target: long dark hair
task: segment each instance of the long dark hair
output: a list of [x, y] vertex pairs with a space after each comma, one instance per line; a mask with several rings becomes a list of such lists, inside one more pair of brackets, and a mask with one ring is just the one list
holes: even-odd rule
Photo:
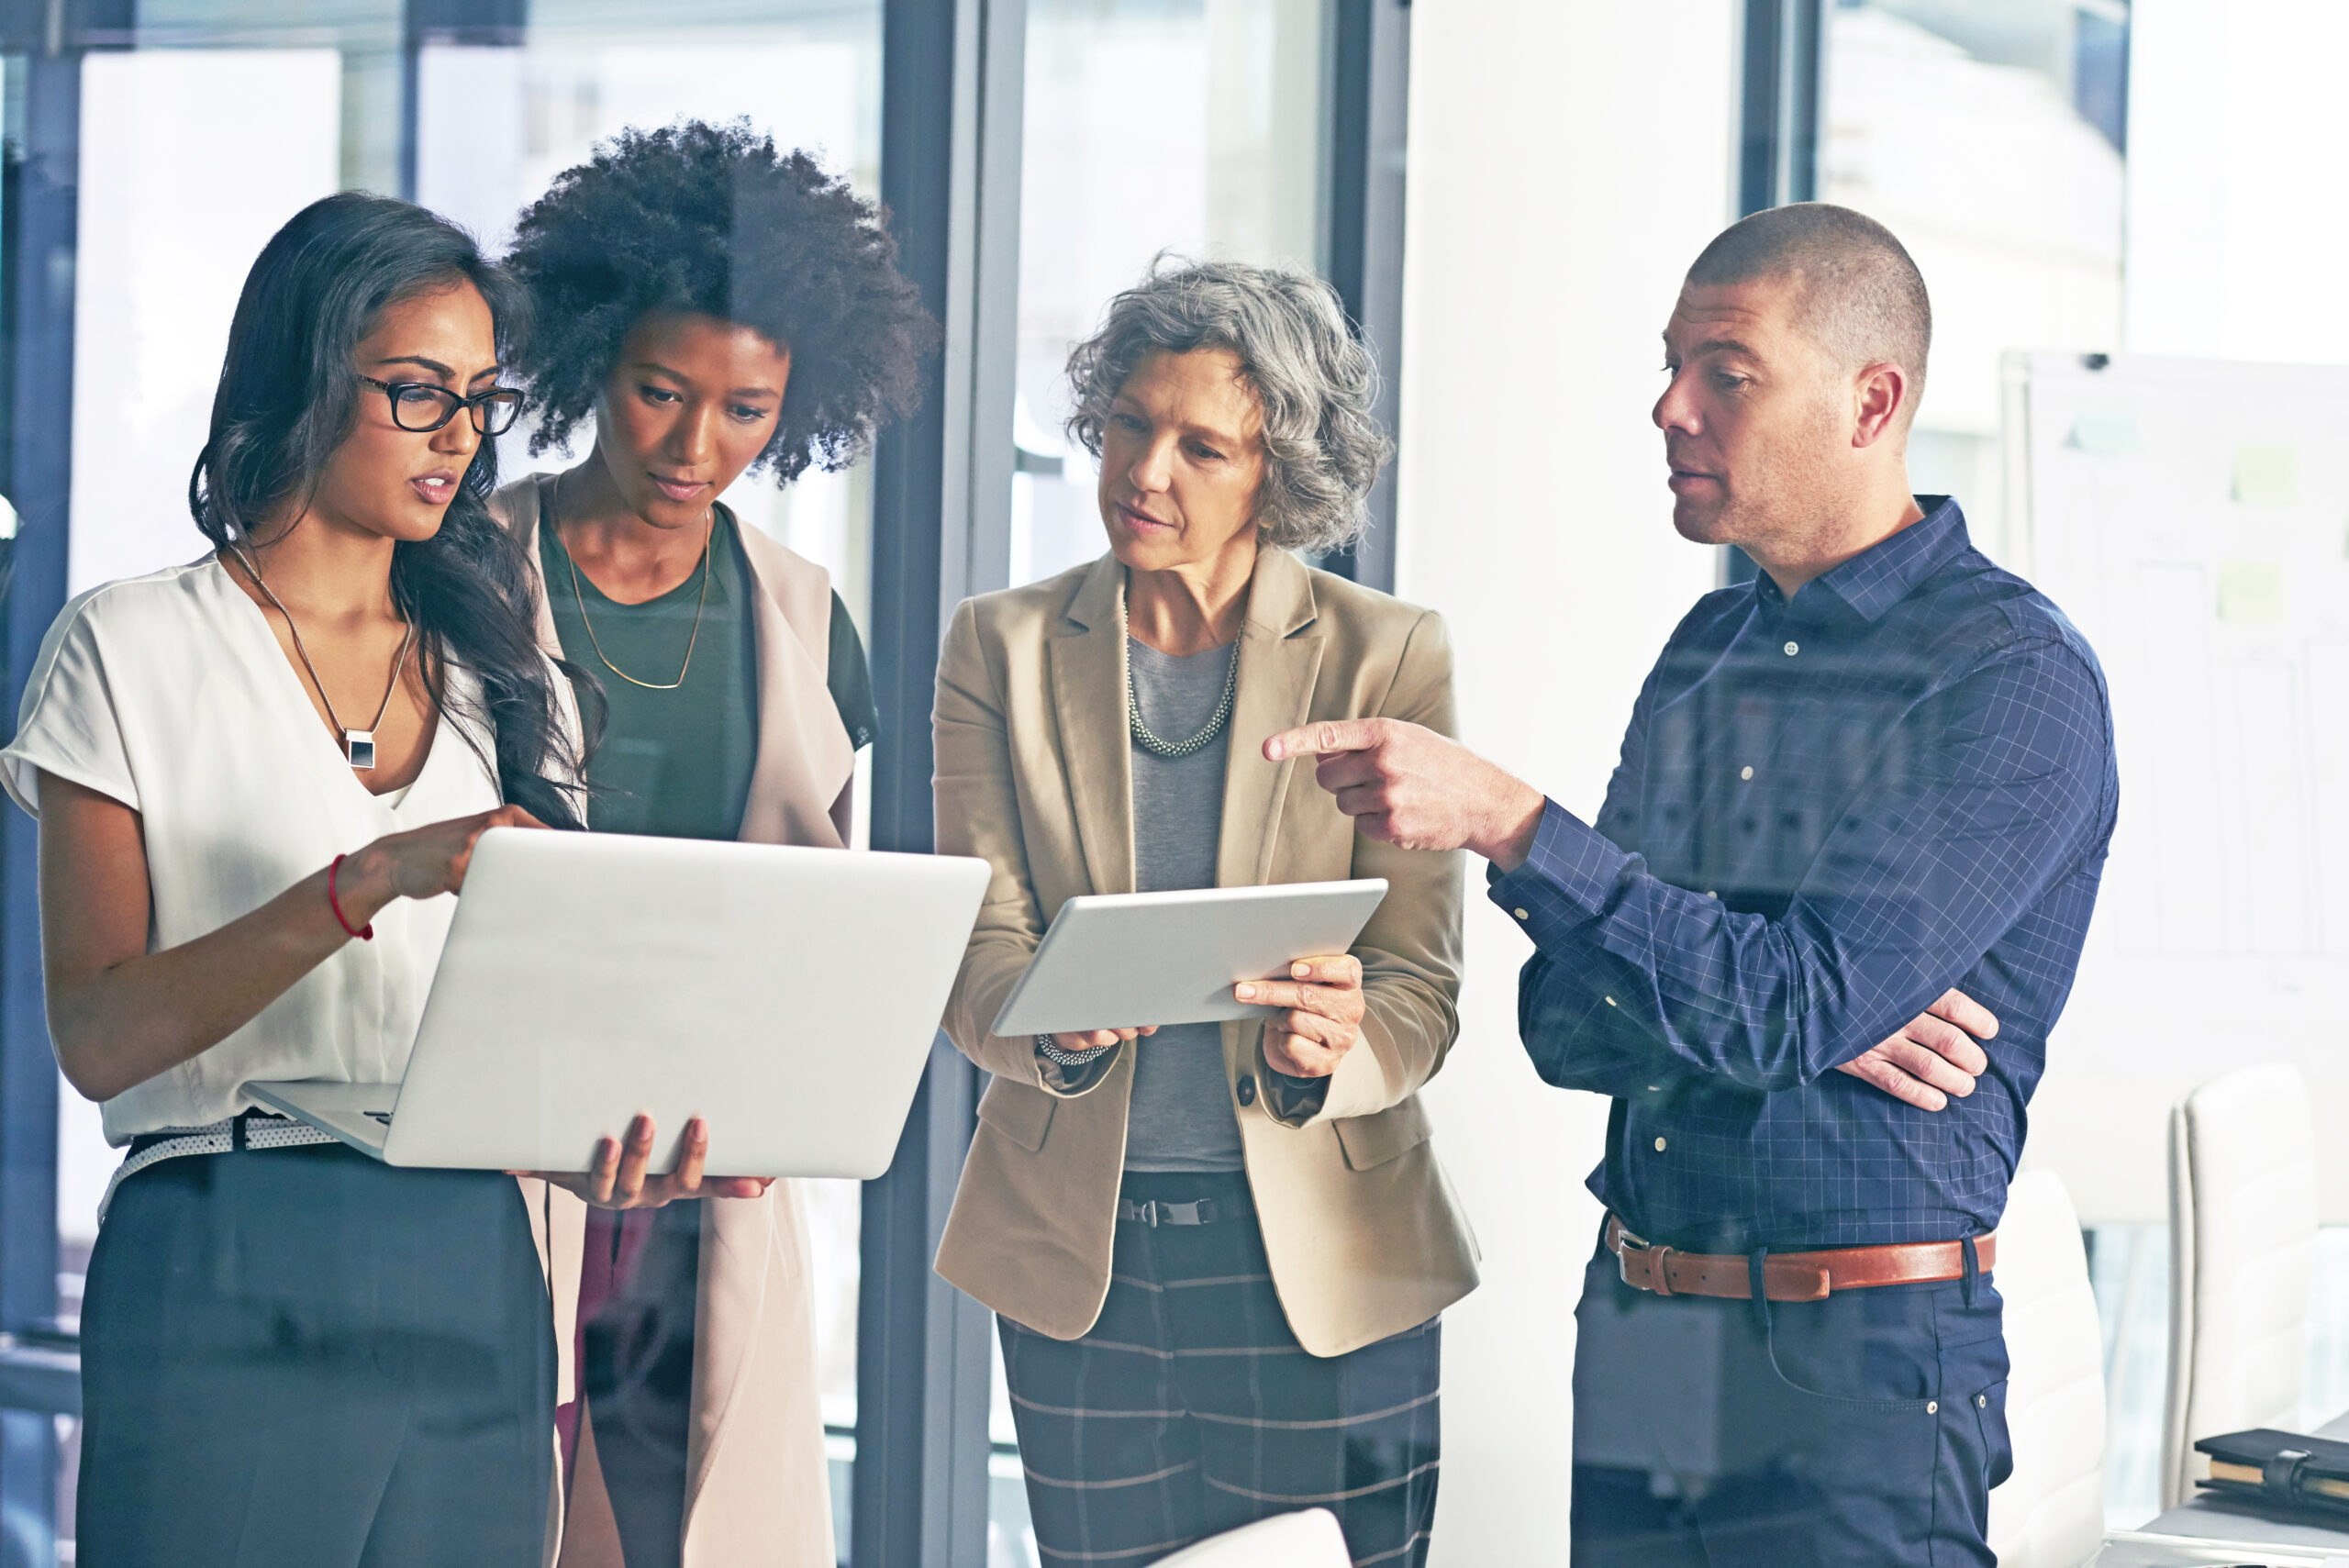
[[[306, 501], [350, 428], [361, 393], [352, 354], [387, 306], [458, 282], [473, 284], [491, 308], [502, 355], [524, 307], [520, 294], [462, 229], [410, 203], [349, 192], [311, 203], [272, 237], [249, 272], [234, 316], [206, 441], [191, 475], [188, 501], [198, 528], [218, 548], [243, 545], [253, 526], [296, 495]], [[562, 735], [551, 670], [537, 641], [522, 550], [486, 508], [496, 482], [494, 444], [483, 441], [432, 539], [395, 544], [390, 578], [394, 602], [417, 628], [427, 678], [438, 700], [451, 701], [444, 672], [452, 662], [474, 676], [495, 746], [493, 763], [505, 799], [555, 827], [583, 826], [570, 786], [584, 762]]]

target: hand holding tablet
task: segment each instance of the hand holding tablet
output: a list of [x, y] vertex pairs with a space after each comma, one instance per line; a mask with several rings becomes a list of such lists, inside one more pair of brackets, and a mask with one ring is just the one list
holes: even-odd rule
[[[1327, 1049], [1359, 1022], [1360, 967], [1347, 953], [1387, 889], [1383, 879], [1075, 897], [1063, 904], [992, 1026], [997, 1037], [1140, 1035], [1139, 1018], [1159, 1026], [1259, 1018], [1279, 1021], [1266, 1050], [1283, 1049], [1303, 1076], [1321, 1075], [1335, 1062]], [[1289, 1039], [1308, 1041], [1323, 1050], [1282, 1046]], [[1244, 983], [1257, 995], [1243, 1000], [1237, 990]]]
[[1276, 1071], [1294, 1077], [1313, 1078], [1330, 1075], [1357, 1040], [1364, 1007], [1360, 962], [1350, 954], [1300, 959], [1290, 965], [1288, 979], [1238, 983], [1234, 991], [1236, 1000], [1286, 1008], [1281, 1017], [1267, 1023], [1263, 1047], [1267, 1062]]
[[1098, 1050], [1155, 1033], [1158, 1026], [1147, 1026], [1058, 1032], [1051, 1037], [1059, 1049], [1072, 1053]]

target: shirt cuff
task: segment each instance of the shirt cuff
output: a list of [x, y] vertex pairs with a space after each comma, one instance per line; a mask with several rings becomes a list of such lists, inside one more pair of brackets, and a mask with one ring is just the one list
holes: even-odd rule
[[1041, 1046], [1042, 1037], [1038, 1037], [1033, 1053], [1040, 1081], [1046, 1089], [1063, 1097], [1074, 1097], [1087, 1092], [1104, 1079], [1120, 1047], [1116, 1044], [1083, 1052], [1062, 1052], [1048, 1057]]
[[1601, 917], [1633, 857], [1553, 801], [1547, 801], [1526, 862], [1508, 873], [1488, 867], [1488, 897], [1520, 925], [1538, 948], [1548, 948], [1564, 940], [1569, 932]]
[[1266, 1065], [1262, 1071], [1263, 1097], [1269, 1114], [1275, 1122], [1293, 1128], [1303, 1126], [1319, 1115], [1328, 1100], [1332, 1077], [1301, 1078], [1284, 1073]]

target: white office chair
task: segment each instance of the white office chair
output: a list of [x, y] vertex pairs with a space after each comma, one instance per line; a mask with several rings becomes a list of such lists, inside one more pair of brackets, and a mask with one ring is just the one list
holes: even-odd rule
[[2013, 1184], [1998, 1229], [1995, 1282], [2004, 1303], [2005, 1336], [2011, 1363], [2006, 1409], [2015, 1466], [2009, 1479], [1990, 1493], [1988, 1541], [2002, 1568], [2074, 1568], [2097, 1553], [2105, 1530], [2103, 1473], [2107, 1434], [2101, 1336], [2077, 1215], [2061, 1178], [2051, 1171], [2024, 1173]]
[[2272, 1063], [2223, 1074], [2191, 1092], [2172, 1110], [2170, 1144], [2171, 1286], [2170, 1348], [2161, 1470], [2165, 1508], [2189, 1497], [2206, 1462], [2192, 1445], [2206, 1436], [2261, 1427], [2297, 1429], [2304, 1387], [2317, 1218], [2311, 1127], [2304, 1082], [2296, 1067]]
[[1335, 1515], [1318, 1508], [1270, 1518], [1199, 1542], [1159, 1561], [1159, 1568], [1350, 1568], [1351, 1557]]

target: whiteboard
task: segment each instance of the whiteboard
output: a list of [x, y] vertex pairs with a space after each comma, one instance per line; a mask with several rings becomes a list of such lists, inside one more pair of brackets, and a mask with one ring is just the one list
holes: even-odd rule
[[2277, 1060], [2298, 1063], [2310, 1084], [2323, 1220], [2349, 1222], [2349, 368], [2258, 365], [2170, 359], [2014, 353], [2005, 365], [2008, 561], [2065, 611], [2099, 653], [2110, 684], [2121, 774], [2120, 821], [2073, 998], [2050, 1042], [2047, 1077], [2032, 1103], [2025, 1164], [2060, 1171], [2088, 1222], [2165, 1219], [2167, 1110], [2193, 1085], [2233, 1067]]

